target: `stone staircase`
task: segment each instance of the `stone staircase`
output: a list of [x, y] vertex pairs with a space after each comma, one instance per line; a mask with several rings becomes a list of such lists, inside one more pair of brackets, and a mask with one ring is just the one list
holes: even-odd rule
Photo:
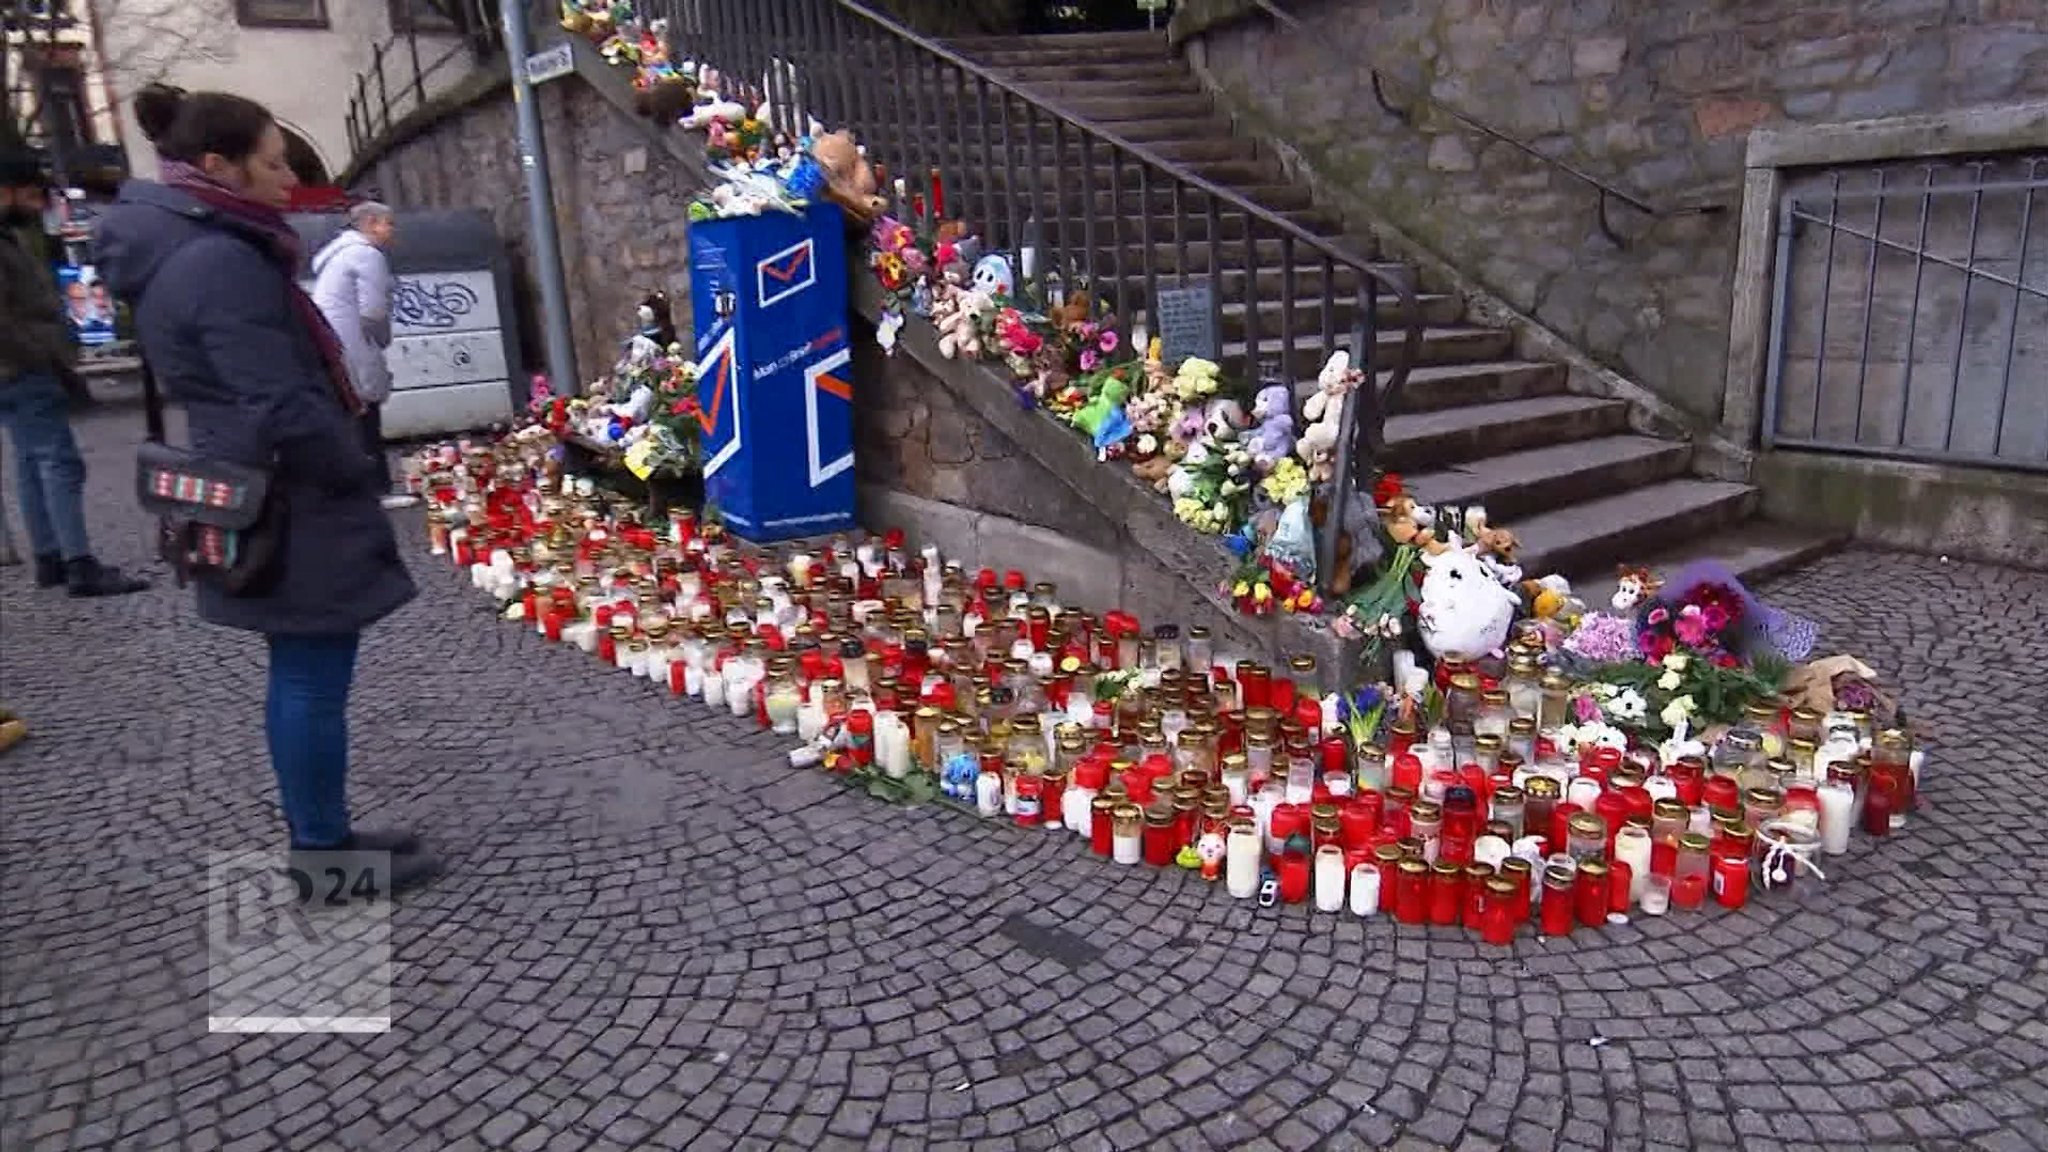
[[[1573, 575], [1589, 597], [1605, 597], [1616, 563], [1644, 563], [1666, 571], [1698, 558], [1717, 558], [1746, 579], [1789, 567], [1827, 548], [1829, 541], [1753, 519], [1759, 493], [1752, 486], [1691, 475], [1692, 445], [1633, 432], [1626, 401], [1568, 393], [1565, 365], [1516, 359], [1511, 332], [1468, 322], [1459, 296], [1417, 289], [1425, 329], [1421, 357], [1385, 426], [1385, 468], [1402, 473], [1418, 501], [1482, 504], [1522, 540], [1525, 570]], [[1092, 252], [1126, 299], [1144, 300], [1143, 248], [1150, 246], [1159, 284], [1168, 286], [1180, 269], [1211, 277], [1223, 302], [1222, 359], [1234, 375], [1281, 368], [1283, 322], [1294, 349], [1284, 366], [1305, 395], [1324, 358], [1323, 282], [1335, 276], [1333, 330], [1343, 343], [1359, 303], [1357, 275], [1342, 266], [1326, 273], [1321, 257], [1269, 235], [1246, 238], [1246, 217], [1224, 214], [1213, 237], [1205, 209], [1184, 212], [1176, 230], [1171, 191], [1152, 185], [1150, 225], [1140, 217], [1140, 188], [1133, 164], [1116, 173], [1102, 148], [1092, 149], [1092, 180], [1084, 178], [1078, 131], [1041, 124], [1035, 141], [1011, 124], [1015, 173], [994, 176], [989, 190], [1026, 197], [1045, 221], [1089, 207], [1098, 213]], [[1163, 34], [1117, 33], [955, 40], [949, 46], [1056, 110], [1090, 120], [1321, 236], [1340, 237], [1351, 251], [1375, 255], [1374, 242], [1326, 209], [1257, 140], [1236, 134], [1189, 69], [1171, 54]], [[1397, 309], [1381, 294], [1377, 365], [1385, 366], [1404, 338]], [[1262, 290], [1255, 327], [1245, 303], [1249, 255]], [[965, 125], [963, 144], [974, 156], [993, 126]], [[1033, 142], [1039, 148], [1036, 198], [1024, 154]], [[963, 210], [975, 212], [982, 189], [969, 184]], [[1293, 273], [1292, 309], [1281, 298], [1286, 273]], [[1383, 267], [1416, 282], [1414, 270], [1391, 261]], [[1063, 139], [1058, 181], [1054, 179], [1056, 141]], [[1087, 246], [1073, 233], [1065, 247]]]

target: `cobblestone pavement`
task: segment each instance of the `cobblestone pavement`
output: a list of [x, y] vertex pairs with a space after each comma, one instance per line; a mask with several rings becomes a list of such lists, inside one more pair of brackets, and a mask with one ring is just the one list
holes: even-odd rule
[[[202, 852], [274, 845], [279, 831], [259, 728], [260, 650], [245, 637], [198, 625], [177, 590], [92, 605], [34, 592], [19, 568], [0, 574], [5, 697], [33, 721], [35, 736], [0, 762], [5, 878], [0, 964], [0, 1144], [10, 1147], [428, 1148], [1493, 1148], [2048, 1148], [2048, 900], [2025, 856], [2040, 834], [2038, 726], [2048, 668], [2048, 577], [1860, 550], [1835, 557], [1767, 590], [1896, 680], [1938, 741], [1924, 808], [1905, 835], [1829, 863], [1832, 879], [1734, 913], [1692, 914], [1494, 952], [1451, 932], [1244, 907], [1192, 877], [1100, 865], [1065, 838], [986, 827], [952, 811], [892, 809], [778, 765], [779, 746], [495, 622], [453, 572], [419, 561], [424, 596], [367, 642], [354, 712], [359, 815], [421, 825], [452, 859], [451, 875], [398, 907], [397, 1028], [376, 1037], [230, 1037], [205, 1035]], [[89, 421], [94, 527], [105, 554], [135, 563], [142, 525], [125, 491], [140, 415], [117, 409]]]

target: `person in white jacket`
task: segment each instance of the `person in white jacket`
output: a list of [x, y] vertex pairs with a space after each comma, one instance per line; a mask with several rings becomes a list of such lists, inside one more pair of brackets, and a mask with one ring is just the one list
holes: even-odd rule
[[[381, 406], [390, 396], [393, 380], [384, 354], [392, 339], [391, 305], [392, 279], [386, 252], [396, 232], [392, 209], [378, 202], [364, 201], [351, 207], [348, 226], [318, 252], [311, 263], [316, 280], [311, 295], [339, 338], [354, 388], [367, 407], [360, 423], [367, 453], [383, 460]], [[384, 497], [385, 508], [402, 508], [416, 503], [416, 497], [395, 493]]]

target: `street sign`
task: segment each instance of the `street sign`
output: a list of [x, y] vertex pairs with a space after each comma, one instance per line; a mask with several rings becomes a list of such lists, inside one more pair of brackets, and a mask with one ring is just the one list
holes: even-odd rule
[[528, 84], [536, 85], [571, 74], [574, 70], [574, 58], [571, 44], [565, 41], [528, 56], [525, 63]]

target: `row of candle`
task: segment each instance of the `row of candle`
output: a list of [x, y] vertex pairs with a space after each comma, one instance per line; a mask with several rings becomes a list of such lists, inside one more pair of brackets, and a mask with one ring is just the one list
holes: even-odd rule
[[[1202, 629], [1143, 631], [1131, 617], [1060, 608], [1054, 587], [986, 570], [971, 578], [930, 551], [911, 557], [893, 532], [880, 546], [836, 544], [771, 565], [678, 516], [661, 533], [585, 500], [576, 509], [546, 495], [547, 476], [471, 456], [462, 472], [428, 480], [442, 526], [434, 540], [540, 631], [647, 678], [806, 741], [796, 761], [818, 760], [823, 742], [846, 767], [938, 775], [945, 794], [1023, 826], [1070, 829], [1117, 863], [1195, 866], [1240, 898], [1259, 896], [1269, 871], [1277, 897], [1411, 921], [1520, 924], [1548, 902], [1546, 932], [1590, 921], [1598, 888], [1605, 914], [1746, 901], [1752, 871], [1770, 888], [1787, 883], [1821, 851], [1844, 852], [1852, 825], [1885, 835], [1911, 806], [1918, 763], [1900, 733], [1859, 741], [1854, 716], [1824, 718], [1764, 709], [1713, 757], [1671, 763], [1594, 747], [1571, 763], [1539, 720], [1557, 678], [1529, 675], [1538, 654], [1523, 641], [1503, 668], [1443, 663], [1450, 722], [1423, 735], [1399, 720], [1386, 725], [1386, 744], [1352, 747], [1327, 721], [1314, 661], [1297, 658], [1282, 677], [1251, 661], [1218, 660]], [[1092, 681], [1115, 670], [1138, 672], [1140, 687], [1096, 701]], [[1786, 760], [1830, 718], [1829, 755]]]

